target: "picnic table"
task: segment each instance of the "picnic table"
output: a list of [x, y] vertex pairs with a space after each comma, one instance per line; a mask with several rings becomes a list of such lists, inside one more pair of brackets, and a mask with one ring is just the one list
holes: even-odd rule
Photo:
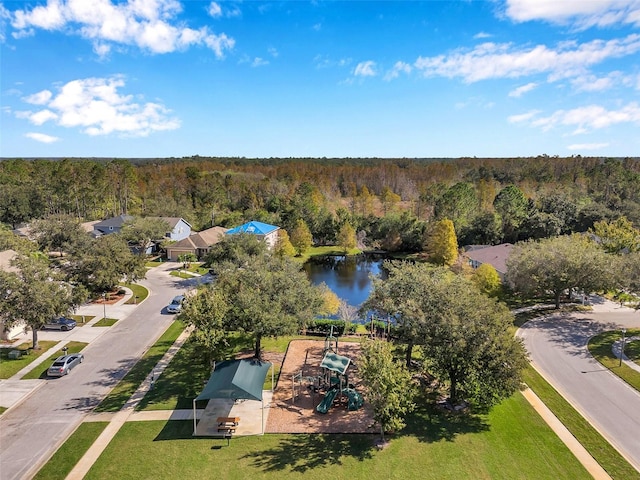
[[235, 432], [235, 430], [239, 423], [241, 417], [217, 417], [218, 427], [218, 432], [224, 432], [230, 434]]

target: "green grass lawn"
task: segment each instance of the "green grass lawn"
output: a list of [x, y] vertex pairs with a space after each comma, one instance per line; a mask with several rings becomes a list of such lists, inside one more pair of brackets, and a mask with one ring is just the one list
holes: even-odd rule
[[[11, 348], [4, 348], [0, 349], [0, 379], [7, 379], [14, 375], [46, 352], [58, 342], [52, 341], [39, 341], [40, 350], [30, 350], [31, 342], [26, 342]], [[17, 350], [15, 349], [23, 351], [21, 358], [15, 360], [8, 358], [8, 353], [12, 350]]]
[[81, 327], [85, 325], [92, 320], [96, 316], [71, 315], [68, 317], [74, 319], [77, 323], [77, 327]]
[[456, 479], [588, 479], [589, 475], [519, 393], [483, 416], [449, 415], [424, 406], [408, 419], [411, 426], [393, 437], [390, 445], [382, 450], [374, 449], [372, 435], [271, 435], [233, 438], [228, 446], [225, 440], [192, 438], [192, 421], [176, 421], [128, 422], [119, 432], [85, 478], [90, 479], [167, 479], [182, 478], [197, 479], [296, 478], [313, 480], [340, 479]]
[[527, 384], [585, 448], [606, 471], [615, 480], [629, 479], [640, 480], [640, 475], [586, 420], [550, 385], [530, 366], [524, 373], [524, 379]]
[[149, 292], [147, 288], [141, 285], [132, 283], [126, 283], [122, 285], [126, 287], [132, 291], [132, 296], [124, 304], [134, 304], [139, 303], [147, 298], [149, 294]]
[[108, 424], [108, 422], [88, 422], [80, 425], [79, 427], [56, 452], [53, 456], [33, 478], [36, 480], [41, 480], [64, 479], [71, 470], [97, 438]]
[[103, 400], [95, 409], [96, 412], [115, 412], [121, 409], [127, 401], [165, 353], [172, 345], [183, 330], [185, 325], [180, 322], [174, 321], [159, 339], [132, 368], [125, 376]]
[[[640, 373], [624, 364], [621, 365], [619, 359], [615, 357], [612, 351], [612, 346], [614, 342], [621, 340], [621, 331], [614, 331], [604, 332], [593, 337], [589, 341], [588, 347], [591, 354], [604, 366], [637, 390], [640, 391]], [[632, 342], [625, 346], [625, 354], [631, 358], [635, 355], [636, 362], [640, 355], [640, 342]], [[627, 331], [626, 335], [629, 337], [640, 335], [640, 329], [632, 329]]]
[[[299, 256], [293, 257], [293, 259], [301, 263], [305, 262], [310, 258], [314, 256], [335, 255], [345, 255], [344, 249], [338, 246], [320, 246], [318, 247], [312, 247], [308, 249], [305, 253]], [[362, 253], [362, 251], [356, 248], [350, 249], [345, 253], [348, 255], [354, 255]]]
[[625, 353], [628, 358], [635, 363], [640, 364], [640, 340], [636, 340], [634, 341], [628, 342], [625, 348]]
[[94, 327], [108, 327], [114, 325], [118, 320], [119, 319], [111, 318], [103, 318], [91, 326]]
[[[39, 366], [33, 369], [22, 377], [21, 379], [30, 379], [47, 378], [46, 373], [47, 370], [55, 358], [64, 354], [64, 353], [60, 348], [50, 356], [50, 361], [46, 361]], [[67, 354], [77, 353], [83, 350], [88, 344], [81, 342], [70, 342], [66, 344], [68, 349]]]

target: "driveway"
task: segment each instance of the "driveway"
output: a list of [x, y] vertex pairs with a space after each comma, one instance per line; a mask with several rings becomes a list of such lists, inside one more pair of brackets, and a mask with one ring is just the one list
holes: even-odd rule
[[[15, 480], [32, 477], [43, 462], [47, 460], [83, 420], [85, 416], [99, 403], [168, 327], [176, 316], [162, 313], [171, 298], [193, 286], [198, 280], [184, 280], [168, 275], [167, 270], [177, 264], [168, 264], [148, 271], [147, 279], [140, 282], [150, 289], [150, 296], [141, 304], [128, 308], [107, 306], [107, 317], [121, 318], [117, 323], [92, 341], [83, 351], [85, 358], [84, 362], [66, 377], [48, 380], [23, 401], [0, 416], [0, 480]], [[69, 335], [74, 331], [60, 334]]]
[[532, 361], [537, 370], [632, 464], [640, 472], [640, 394], [594, 360], [587, 349], [588, 340], [597, 333], [624, 328], [640, 328], [640, 313], [631, 309], [617, 306], [614, 302], [599, 300], [592, 312], [553, 315], [528, 322], [517, 333], [523, 339]]

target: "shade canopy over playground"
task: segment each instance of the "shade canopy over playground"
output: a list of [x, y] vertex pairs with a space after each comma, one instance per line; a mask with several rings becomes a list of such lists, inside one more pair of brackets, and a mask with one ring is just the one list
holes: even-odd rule
[[272, 364], [268, 362], [263, 362], [256, 359], [243, 359], [241, 360], [230, 360], [217, 363], [213, 372], [209, 380], [200, 394], [193, 402], [215, 398], [262, 400], [262, 392], [266, 376]]
[[342, 356], [332, 352], [326, 352], [320, 366], [327, 369], [338, 373], [342, 375], [345, 375], [351, 360], [348, 357]]

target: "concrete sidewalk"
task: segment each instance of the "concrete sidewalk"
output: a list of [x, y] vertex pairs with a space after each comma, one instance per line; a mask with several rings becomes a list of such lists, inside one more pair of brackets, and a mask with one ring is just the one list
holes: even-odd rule
[[178, 337], [174, 343], [167, 351], [127, 402], [119, 412], [115, 413], [107, 426], [67, 476], [65, 480], [82, 480], [110, 442], [124, 424], [129, 419], [144, 396], [153, 386], [154, 383], [164, 370], [191, 334], [193, 328], [186, 328]]
[[[11, 377], [7, 379], [0, 380], [0, 406], [9, 409], [19, 404], [47, 381], [46, 379], [37, 379], [21, 380], [24, 375], [46, 363], [52, 361], [52, 356], [70, 342], [91, 343], [107, 331], [109, 327], [94, 327], [93, 325], [103, 319], [106, 310], [106, 318], [113, 318], [120, 321], [126, 318], [135, 309], [137, 305], [125, 303], [132, 297], [132, 291], [125, 287], [126, 295], [116, 303], [104, 305], [92, 303], [83, 305], [78, 308], [76, 315], [92, 318], [86, 323], [67, 332], [47, 330], [38, 331], [38, 341], [56, 341], [57, 343]], [[32, 332], [26, 332], [15, 337], [15, 345], [32, 342]]]

